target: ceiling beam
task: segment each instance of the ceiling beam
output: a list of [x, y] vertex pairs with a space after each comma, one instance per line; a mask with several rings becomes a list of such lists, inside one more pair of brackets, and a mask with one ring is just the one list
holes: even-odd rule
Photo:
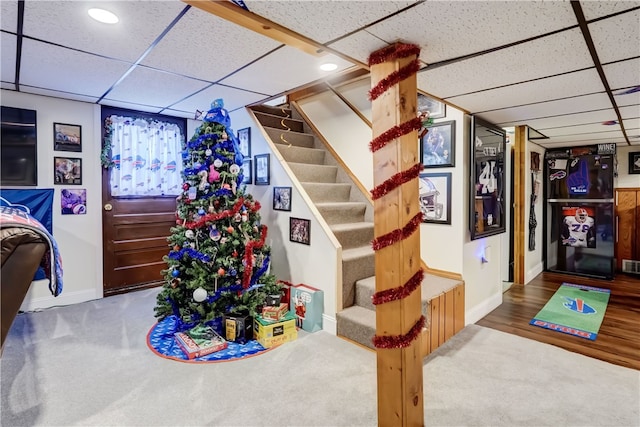
[[269, 20], [244, 9], [241, 7], [229, 1], [203, 0], [181, 0], [185, 3], [243, 27], [256, 32], [286, 45], [298, 48], [308, 54], [319, 57], [329, 53], [326, 47], [315, 41]]

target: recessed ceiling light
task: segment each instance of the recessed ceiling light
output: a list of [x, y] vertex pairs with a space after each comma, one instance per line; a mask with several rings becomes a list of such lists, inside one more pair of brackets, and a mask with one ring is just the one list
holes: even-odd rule
[[102, 9], [94, 8], [88, 9], [88, 14], [94, 19], [100, 22], [110, 24], [114, 24], [119, 22], [119, 18], [113, 13], [109, 11]]
[[332, 63], [325, 63], [320, 66], [320, 69], [324, 71], [332, 71], [337, 69], [338, 67], [336, 64]]

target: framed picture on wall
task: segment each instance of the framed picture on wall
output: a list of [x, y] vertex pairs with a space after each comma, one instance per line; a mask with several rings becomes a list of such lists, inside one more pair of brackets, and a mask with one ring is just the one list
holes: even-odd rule
[[87, 189], [61, 189], [61, 215], [77, 215], [86, 214], [87, 206], [86, 197], [87, 193]]
[[240, 151], [244, 158], [250, 158], [251, 154], [251, 128], [248, 127], [238, 130], [237, 134], [239, 147]]
[[292, 187], [274, 187], [273, 202], [273, 209], [283, 211], [291, 211], [291, 197]]
[[81, 185], [82, 183], [82, 159], [78, 158], [58, 157], [54, 157], [54, 184]]
[[448, 121], [434, 124], [428, 127], [428, 131], [420, 140], [420, 151], [421, 161], [425, 168], [434, 168], [451, 167], [455, 166], [455, 121]]
[[244, 159], [243, 161], [242, 170], [243, 178], [242, 183], [245, 184], [251, 184], [253, 183], [252, 174], [253, 173], [252, 168], [252, 160], [250, 159]]
[[54, 150], [57, 151], [81, 152], [81, 126], [77, 125], [60, 123], [53, 123], [54, 141]]
[[640, 174], [640, 152], [629, 152], [628, 162], [629, 164], [629, 169], [628, 173], [631, 174]]
[[446, 117], [446, 104], [421, 93], [418, 93], [417, 97], [418, 109], [419, 114], [420, 113], [429, 111], [429, 117], [433, 119], [443, 118]]
[[255, 168], [255, 172], [254, 185], [270, 185], [270, 154], [261, 154], [254, 156]]
[[428, 223], [451, 224], [451, 183], [452, 173], [421, 173], [419, 176], [419, 199], [420, 208], [423, 214], [423, 222]]
[[290, 217], [290, 241], [310, 245], [310, 220], [298, 218]]

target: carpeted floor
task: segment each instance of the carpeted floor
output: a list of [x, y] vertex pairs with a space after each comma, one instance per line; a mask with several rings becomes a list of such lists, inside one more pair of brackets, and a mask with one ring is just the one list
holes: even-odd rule
[[[324, 332], [301, 333], [297, 340], [256, 357], [238, 361], [208, 364], [186, 364], [162, 358], [149, 351], [145, 336], [154, 322], [152, 311], [157, 290], [145, 290], [86, 303], [19, 315], [10, 332], [1, 361], [1, 426], [375, 426], [377, 422], [376, 354]], [[424, 361], [425, 426], [640, 426], [640, 372], [592, 359], [551, 346], [475, 325], [469, 325]]]

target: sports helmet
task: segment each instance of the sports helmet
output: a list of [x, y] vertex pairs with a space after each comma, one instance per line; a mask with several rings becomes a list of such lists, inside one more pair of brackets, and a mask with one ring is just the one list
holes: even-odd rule
[[588, 214], [585, 208], [578, 208], [576, 211], [575, 216], [576, 220], [577, 220], [580, 222], [584, 222], [587, 220]]

